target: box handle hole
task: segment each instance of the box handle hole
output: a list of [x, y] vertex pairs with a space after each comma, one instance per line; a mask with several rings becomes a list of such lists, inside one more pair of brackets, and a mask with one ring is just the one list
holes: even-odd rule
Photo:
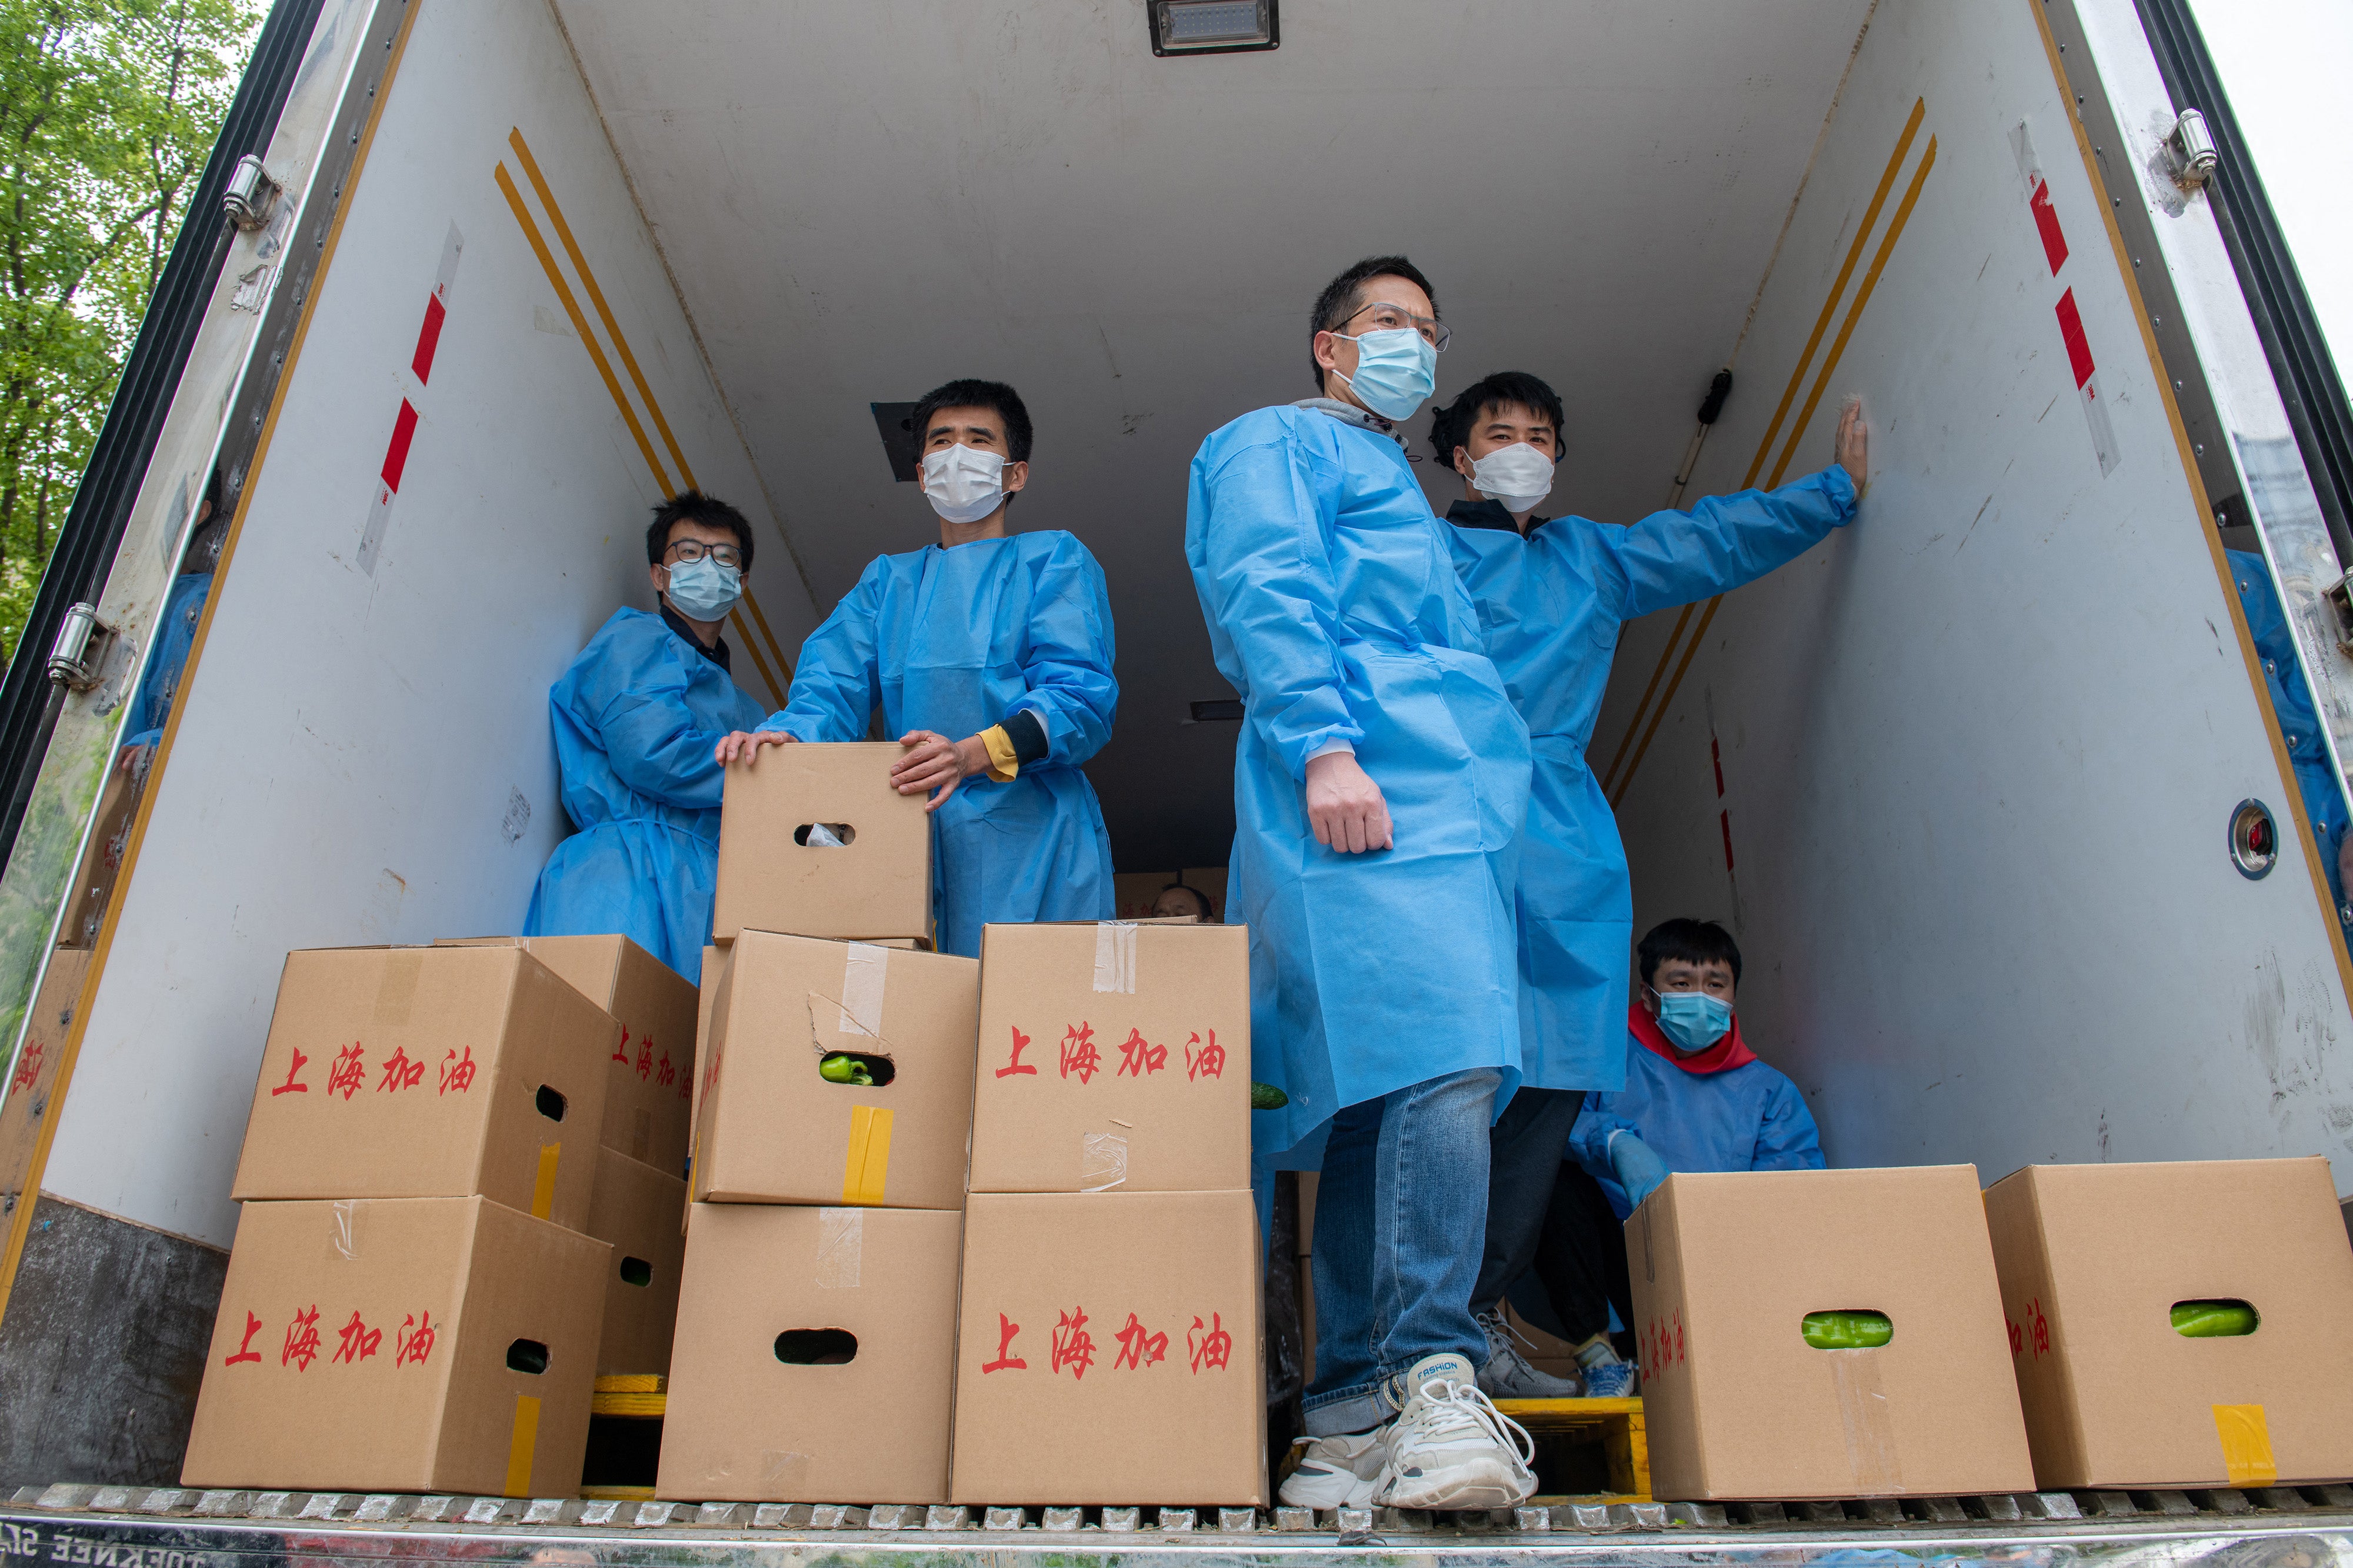
[[624, 1257], [619, 1264], [619, 1277], [627, 1284], [640, 1288], [649, 1287], [652, 1279], [652, 1268], [647, 1260], [633, 1257]]
[[829, 1328], [785, 1331], [776, 1337], [775, 1352], [780, 1362], [789, 1364], [825, 1365], [846, 1364], [853, 1361], [857, 1352], [857, 1337], [846, 1330]]
[[814, 847], [847, 847], [854, 842], [856, 831], [853, 826], [846, 823], [814, 823], [799, 825], [794, 832], [794, 842], [797, 845]]
[[881, 1087], [889, 1085], [895, 1078], [895, 1066], [889, 1057], [861, 1052], [832, 1052], [820, 1057], [818, 1066], [819, 1077], [831, 1083], [859, 1087]]
[[1893, 1338], [1893, 1322], [1885, 1313], [1869, 1309], [1849, 1309], [1806, 1313], [1800, 1330], [1807, 1343], [1813, 1348], [1825, 1350], [1873, 1349], [1886, 1345]]
[[2170, 1308], [2170, 1322], [2176, 1332], [2187, 1338], [2239, 1337], [2255, 1332], [2260, 1324], [2260, 1313], [2247, 1301], [2236, 1299], [2210, 1299], [2178, 1301]]
[[539, 1113], [552, 1121], [559, 1122], [564, 1119], [567, 1102], [565, 1095], [549, 1085], [542, 1085], [537, 1089], [535, 1103]]
[[543, 1342], [520, 1337], [511, 1343], [506, 1353], [506, 1364], [510, 1369], [535, 1375], [544, 1373], [549, 1363], [549, 1348]]

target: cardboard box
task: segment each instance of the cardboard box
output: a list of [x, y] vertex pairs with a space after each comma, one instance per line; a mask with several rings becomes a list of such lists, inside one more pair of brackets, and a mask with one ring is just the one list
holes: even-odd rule
[[[2353, 1478], [2353, 1252], [2345, 1246], [2328, 1162], [2318, 1158], [2027, 1167], [1995, 1184], [1984, 1196], [2037, 1485], [2045, 1489], [2266, 1487]], [[2174, 1331], [2169, 1311], [2177, 1301], [2242, 1300], [2260, 1314], [2254, 1332], [2234, 1337], [2187, 1338]]]
[[[961, 1209], [971, 1122], [980, 965], [969, 958], [745, 930], [729, 951], [713, 999], [692, 1182], [697, 1201], [853, 1205], [929, 1209]], [[857, 1054], [877, 1081], [869, 1088], [830, 1081], [819, 1076], [821, 1060], [841, 1052]]]
[[609, 1244], [613, 1249], [606, 1275], [606, 1304], [596, 1370], [600, 1373], [662, 1373], [670, 1364], [682, 1272], [687, 1186], [683, 1181], [609, 1149], [600, 1149], [587, 1235]]
[[698, 999], [696, 988], [627, 936], [612, 935], [446, 939], [436, 945], [522, 947], [621, 1024], [621, 1038], [607, 1059], [608, 1087], [600, 1136], [604, 1145], [678, 1177], [684, 1173], [691, 1131], [691, 1104], [693, 1067], [685, 1044]]
[[1259, 1505], [1266, 1484], [1259, 1238], [1251, 1194], [1240, 1192], [974, 1194], [968, 1200], [958, 1342], [953, 1500], [968, 1504]]
[[985, 926], [979, 1047], [969, 1188], [972, 1192], [1212, 1191], [1249, 1187], [1250, 1004], [1247, 928], [1227, 925], [1083, 923]]
[[232, 1195], [239, 1200], [480, 1195], [575, 1230], [587, 1223], [607, 1080], [606, 1062], [617, 1046], [619, 1025], [529, 952], [512, 947], [364, 948], [292, 952], [286, 960]]
[[943, 1211], [695, 1205], [690, 1223], [677, 1350], [673, 1352], [657, 1489], [659, 1498], [692, 1500], [938, 1503], [946, 1500], [961, 1214]]
[[[1973, 1167], [1672, 1173], [1626, 1222], [1653, 1491], [1661, 1499], [1799, 1500], [2019, 1492], [2033, 1489], [2024, 1428], [2007, 1361], [1991, 1251]], [[1883, 1311], [1894, 1323], [1893, 1340], [1877, 1349], [1815, 1350], [1802, 1336], [1807, 1314], [1832, 1310]]]
[[698, 1015], [695, 1052], [695, 1074], [691, 1102], [692, 1122], [690, 1127], [690, 1148], [692, 1141], [692, 1126], [700, 1123], [702, 1096], [712, 1061], [708, 1048], [711, 1013], [727, 950], [711, 944], [703, 948], [698, 998]]
[[248, 1203], [241, 1213], [182, 1473], [183, 1486], [548, 1497], [576, 1492], [586, 1443], [607, 1245], [479, 1197], [331, 1202]]
[[0, 1097], [0, 1194], [6, 1196], [0, 1212], [12, 1214], [22, 1193], [47, 1112], [49, 1109], [65, 1046], [92, 954], [90, 950], [62, 947], [53, 950], [26, 1023], [22, 1044], [12, 1064], [0, 1053], [0, 1064], [9, 1067], [4, 1099]]
[[[755, 766], [728, 768], [723, 794], [712, 940], [725, 946], [744, 928], [839, 939], [930, 938], [933, 834], [923, 795], [902, 795], [889, 784], [889, 767], [904, 752], [896, 743], [793, 744], [761, 749]], [[847, 825], [852, 836], [839, 847], [812, 847], [804, 842], [813, 824]]]

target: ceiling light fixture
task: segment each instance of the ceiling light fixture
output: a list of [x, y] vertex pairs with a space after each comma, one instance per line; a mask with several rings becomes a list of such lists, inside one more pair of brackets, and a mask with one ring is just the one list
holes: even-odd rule
[[1279, 0], [1147, 0], [1146, 10], [1154, 54], [1161, 57], [1271, 50], [1279, 47]]

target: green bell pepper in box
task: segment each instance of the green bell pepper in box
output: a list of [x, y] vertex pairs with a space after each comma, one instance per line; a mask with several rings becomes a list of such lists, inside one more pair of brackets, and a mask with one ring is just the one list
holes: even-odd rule
[[839, 1053], [823, 1058], [819, 1065], [820, 1076], [828, 1081], [870, 1088], [874, 1080], [865, 1064], [853, 1056]]
[[1890, 1342], [1894, 1331], [1890, 1318], [1880, 1312], [1842, 1310], [1808, 1313], [1802, 1321], [1803, 1337], [1810, 1347], [1826, 1350], [1878, 1348]]
[[2259, 1315], [2248, 1303], [2237, 1300], [2209, 1300], [2183, 1301], [2174, 1304], [2169, 1313], [2173, 1329], [2185, 1337], [2231, 1337], [2252, 1333], [2259, 1323]]

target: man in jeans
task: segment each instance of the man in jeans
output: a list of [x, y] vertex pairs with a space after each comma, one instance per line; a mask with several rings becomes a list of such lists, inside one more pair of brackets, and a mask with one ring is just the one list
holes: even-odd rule
[[1255, 1113], [1254, 1143], [1269, 1156], [1325, 1133], [1314, 1258], [1319, 1375], [1303, 1400], [1313, 1447], [1282, 1491], [1285, 1503], [1460, 1509], [1511, 1506], [1534, 1491], [1526, 1435], [1497, 1415], [1475, 1384], [1485, 1341], [1470, 1310], [1487, 1192], [1488, 1130], [1497, 1092], [1517, 1084], [1520, 1046], [1513, 904], [1514, 851], [1530, 787], [1528, 734], [1486, 654], [1472, 602], [1451, 566], [1448, 542], [1406, 459], [1398, 426], [1430, 395], [1435, 355], [1447, 340], [1428, 280], [1402, 256], [1360, 261], [1324, 288], [1310, 321], [1317, 398], [1247, 414], [1208, 437], [1192, 465], [1185, 545], [1219, 666], [1246, 705], [1236, 760], [1237, 823], [1227, 917], [1250, 926], [1255, 1079], [1283, 1089], [1287, 1105]]

